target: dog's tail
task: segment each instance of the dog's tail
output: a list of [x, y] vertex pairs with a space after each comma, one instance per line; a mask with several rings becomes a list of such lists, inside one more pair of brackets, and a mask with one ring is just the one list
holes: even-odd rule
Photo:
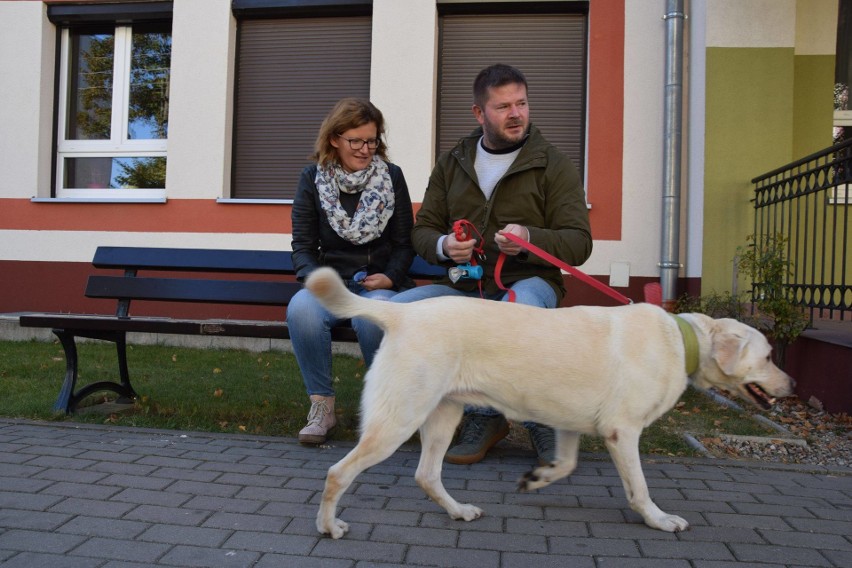
[[374, 322], [384, 329], [388, 328], [389, 322], [394, 320], [392, 315], [399, 306], [390, 302], [368, 299], [353, 293], [346, 287], [338, 273], [330, 267], [321, 267], [313, 271], [306, 279], [305, 286], [328, 311], [341, 318], [364, 317]]

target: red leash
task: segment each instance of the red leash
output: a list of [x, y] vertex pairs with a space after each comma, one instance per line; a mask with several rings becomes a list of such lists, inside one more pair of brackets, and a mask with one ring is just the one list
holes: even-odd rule
[[[454, 234], [457, 241], [462, 242], [469, 240], [474, 232], [478, 238], [477, 242], [474, 246], [472, 254], [469, 263], [472, 266], [477, 266], [477, 255], [484, 257], [484, 240], [479, 232], [471, 222], [465, 219], [461, 219], [454, 222], [453, 227]], [[478, 278], [478, 286], [481, 298], [483, 296], [482, 289], [482, 281]]]
[[[554, 265], [618, 301], [624, 304], [633, 304], [632, 300], [606, 285], [558, 259], [554, 256], [515, 235], [508, 233], [503, 233], [506, 238], [530, 252]], [[473, 224], [465, 219], [454, 222], [453, 229], [456, 239], [460, 242], [467, 241], [474, 232], [478, 238], [478, 245], [474, 249], [474, 253], [481, 255], [485, 253], [482, 245], [484, 241], [481, 235]], [[515, 302], [515, 292], [503, 285], [500, 276], [507, 254], [501, 252], [496, 263], [494, 278], [498, 288], [508, 293], [508, 301]], [[475, 255], [471, 256], [470, 264], [476, 266], [477, 262]], [[482, 297], [482, 285], [480, 279], [479, 284], [480, 293]]]
[[[530, 252], [554, 265], [602, 292], [611, 297], [624, 304], [629, 304], [634, 303], [630, 299], [608, 286], [577, 269], [563, 262], [557, 258], [529, 242], [525, 241], [518, 236], [508, 233], [504, 233], [505, 237]], [[504, 260], [505, 254], [501, 253], [495, 268], [495, 280], [499, 287], [505, 290], [500, 281], [499, 274]], [[512, 296], [509, 301], [513, 301]]]

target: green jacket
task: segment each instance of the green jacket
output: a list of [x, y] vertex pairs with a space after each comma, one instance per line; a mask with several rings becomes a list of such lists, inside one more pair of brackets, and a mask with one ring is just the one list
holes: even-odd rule
[[[497, 184], [490, 199], [486, 200], [479, 186], [474, 167], [477, 143], [482, 135], [481, 128], [464, 138], [451, 150], [441, 155], [430, 176], [428, 186], [412, 232], [412, 242], [417, 253], [433, 264], [454, 265], [453, 261], [440, 262], [437, 255], [437, 242], [441, 236], [451, 233], [456, 220], [465, 219], [474, 224], [484, 240], [485, 259], [478, 261], [484, 272], [482, 284], [487, 295], [500, 292], [494, 280], [494, 268], [500, 253], [493, 239], [496, 232], [511, 223], [524, 225], [530, 231], [530, 242], [572, 266], [583, 264], [591, 254], [592, 240], [584, 190], [578, 173], [571, 160], [547, 141], [535, 126], [531, 125], [529, 137], [515, 161]], [[501, 272], [501, 280], [505, 286], [522, 279], [538, 276], [551, 283], [560, 301], [565, 293], [561, 270], [532, 254], [507, 257]], [[476, 281], [462, 280], [454, 285], [463, 290], [475, 290], [477, 285]]]

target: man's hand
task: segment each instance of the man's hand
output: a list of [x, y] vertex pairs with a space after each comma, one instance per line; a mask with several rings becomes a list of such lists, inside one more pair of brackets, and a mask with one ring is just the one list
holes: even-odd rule
[[521, 246], [513, 242], [503, 235], [510, 233], [520, 238], [525, 241], [529, 242], [529, 232], [524, 226], [515, 224], [509, 224], [503, 229], [498, 231], [495, 235], [495, 242], [498, 246], [499, 250], [506, 255], [513, 256], [517, 255], [524, 250]]
[[454, 233], [450, 233], [443, 241], [443, 254], [458, 264], [469, 262], [472, 256], [474, 248], [476, 244], [476, 239], [470, 238], [464, 241], [458, 241]]

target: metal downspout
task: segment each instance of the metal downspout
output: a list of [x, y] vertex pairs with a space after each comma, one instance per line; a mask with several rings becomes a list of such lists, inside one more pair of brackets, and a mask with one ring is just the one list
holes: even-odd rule
[[661, 281], [663, 306], [670, 310], [676, 299], [676, 286], [681, 264], [679, 260], [681, 158], [682, 133], [683, 57], [684, 4], [683, 0], [667, 0], [666, 13], [663, 18], [666, 24], [665, 97], [664, 122], [664, 178], [662, 223], [661, 272]]

